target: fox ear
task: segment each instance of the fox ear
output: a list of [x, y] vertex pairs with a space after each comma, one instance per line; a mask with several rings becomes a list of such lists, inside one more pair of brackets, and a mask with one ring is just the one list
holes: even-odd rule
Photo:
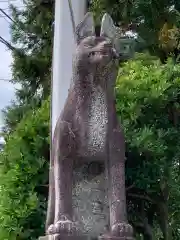
[[95, 26], [93, 17], [92, 13], [88, 12], [85, 16], [82, 22], [80, 22], [76, 28], [77, 43], [78, 43], [84, 38], [90, 36], [95, 36]]
[[112, 19], [110, 15], [106, 13], [103, 16], [101, 24], [101, 31], [100, 35], [106, 37], [111, 38], [109, 39], [114, 39], [116, 35], [116, 28]]

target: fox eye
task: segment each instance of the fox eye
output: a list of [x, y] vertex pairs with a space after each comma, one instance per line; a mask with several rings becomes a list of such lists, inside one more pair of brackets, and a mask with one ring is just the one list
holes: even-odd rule
[[88, 43], [89, 44], [84, 44], [84, 47], [89, 48], [93, 48], [94, 46], [94, 44]]

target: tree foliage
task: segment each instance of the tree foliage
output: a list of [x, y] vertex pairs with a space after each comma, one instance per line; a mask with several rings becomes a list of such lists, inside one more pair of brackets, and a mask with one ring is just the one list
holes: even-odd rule
[[[159, 35], [163, 28], [166, 22], [170, 27], [174, 25], [179, 27], [180, 18], [179, 11], [179, 4], [177, 1], [167, 0], [153, 0], [155, 1], [147, 0], [132, 0], [128, 1], [114, 0], [93, 0], [91, 4], [91, 8], [93, 11], [97, 22], [99, 22], [103, 13], [108, 12], [113, 18], [116, 24], [120, 26], [125, 30], [131, 30], [139, 35], [145, 42], [145, 47], [153, 54], [159, 57], [163, 63], [167, 60], [167, 57], [175, 51], [177, 47], [171, 46], [171, 48], [164, 49], [160, 46], [165, 42], [160, 41]], [[167, 44], [170, 45], [171, 41]]]
[[[180, 150], [179, 146], [180, 142], [179, 132], [180, 128], [179, 121], [180, 114], [179, 113], [180, 80], [179, 76], [180, 72], [180, 67], [169, 62], [165, 65], [161, 65], [159, 60], [152, 60], [145, 56], [140, 56], [140, 59], [130, 61], [120, 68], [116, 89], [117, 95], [117, 111], [121, 119], [126, 136], [127, 146], [127, 185], [132, 186], [127, 193], [129, 206], [129, 216], [137, 231], [143, 226], [143, 231], [151, 233], [150, 229], [154, 229], [157, 221], [164, 235], [164, 239], [171, 239], [170, 236], [174, 239], [180, 239], [175, 237], [179, 227], [179, 206], [176, 205], [179, 200], [180, 194], [179, 162]], [[153, 237], [147, 239], [154, 239]]]
[[45, 101], [41, 108], [29, 111], [17, 126], [15, 131], [9, 136], [3, 151], [0, 155], [0, 176], [1, 180], [0, 189], [0, 239], [15, 240], [15, 239], [22, 240], [28, 239], [31, 240], [36, 240], [44, 231], [44, 223], [46, 211], [47, 194], [48, 174], [49, 146], [49, 101]]
[[28, 101], [29, 99], [38, 95], [38, 90], [42, 93], [41, 97], [45, 98], [49, 95], [50, 85], [50, 74], [52, 54], [52, 36], [53, 30], [52, 25], [54, 17], [53, 8], [53, 1], [41, 1], [29, 0], [25, 2], [25, 7], [21, 12], [18, 8], [12, 7], [12, 13], [14, 22], [11, 27], [12, 31], [12, 40], [14, 44], [21, 46], [21, 54], [15, 50], [13, 57], [14, 60], [12, 65], [12, 69], [14, 81], [19, 83], [22, 85], [22, 89], [17, 93], [21, 101], [24, 100]]
[[22, 87], [16, 91], [16, 101], [6, 109], [4, 109], [4, 117], [5, 123], [4, 132], [7, 133], [14, 131], [16, 125], [22, 118], [28, 110], [41, 106], [41, 101], [48, 98], [50, 93], [51, 73], [51, 69], [53, 30], [52, 24], [54, 20], [54, 14], [53, 10], [54, 6], [54, 1], [43, 1], [28, 0], [24, 1], [24, 8], [21, 10], [15, 7], [11, 6], [12, 12], [12, 17], [14, 21], [11, 26], [11, 36], [13, 45], [18, 47], [12, 52], [13, 60], [12, 67], [13, 83], [18, 83]]

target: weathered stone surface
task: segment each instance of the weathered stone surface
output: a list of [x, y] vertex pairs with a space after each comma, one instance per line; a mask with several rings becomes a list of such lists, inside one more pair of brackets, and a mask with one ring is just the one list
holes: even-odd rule
[[80, 229], [83, 234], [87, 234], [94, 238], [96, 238], [101, 234], [105, 232], [108, 225], [109, 219], [108, 199], [107, 190], [107, 180], [103, 168], [100, 171], [102, 172], [98, 176], [94, 176], [94, 174], [90, 173], [90, 169], [91, 165], [85, 164], [80, 168], [75, 170], [74, 179], [75, 179], [73, 193], [73, 207], [75, 218], [80, 224]]
[[[51, 234], [61, 234], [57, 237], [62, 239], [63, 234], [82, 235], [86, 235], [90, 236], [92, 240], [98, 239], [99, 235], [109, 232], [114, 236], [125, 237], [130, 237], [126, 230], [127, 220], [125, 189], [125, 143], [124, 134], [118, 120], [115, 103], [114, 87], [118, 70], [117, 66], [119, 54], [115, 48], [116, 29], [110, 16], [106, 13], [102, 20], [101, 32], [100, 37], [95, 35], [93, 15], [91, 13], [87, 13], [83, 21], [78, 25], [76, 30], [77, 40], [76, 50], [73, 62], [73, 76], [66, 103], [62, 112], [57, 122], [53, 137], [50, 166], [49, 193], [49, 200], [46, 225], [46, 233]], [[97, 170], [97, 164], [90, 168], [92, 161], [96, 162], [100, 161], [106, 164], [106, 170], [108, 173], [108, 180], [106, 180], [104, 171], [89, 172], [89, 170]], [[85, 164], [73, 176], [73, 168], [81, 164]], [[72, 194], [72, 185], [73, 187], [73, 197]]]
[[77, 236], [61, 235], [62, 236], [58, 235], [47, 235], [49, 236], [40, 237], [39, 240], [92, 240], [88, 237], [90, 236]]
[[127, 238], [129, 237], [122, 237], [108, 236], [101, 236], [97, 239], [100, 240], [133, 240], [135, 239], [131, 237]]

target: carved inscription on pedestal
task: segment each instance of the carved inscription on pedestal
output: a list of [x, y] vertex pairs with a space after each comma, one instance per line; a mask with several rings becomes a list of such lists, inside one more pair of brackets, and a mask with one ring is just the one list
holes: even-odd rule
[[80, 224], [81, 231], [85, 234], [88, 234], [95, 237], [99, 235], [104, 232], [107, 227], [108, 223], [108, 216], [109, 216], [107, 192], [107, 183], [104, 171], [99, 175], [95, 176], [89, 173], [89, 165], [84, 165], [83, 167], [76, 170], [74, 176], [75, 179], [73, 193], [73, 208], [75, 215], [76, 221], [77, 219]]

